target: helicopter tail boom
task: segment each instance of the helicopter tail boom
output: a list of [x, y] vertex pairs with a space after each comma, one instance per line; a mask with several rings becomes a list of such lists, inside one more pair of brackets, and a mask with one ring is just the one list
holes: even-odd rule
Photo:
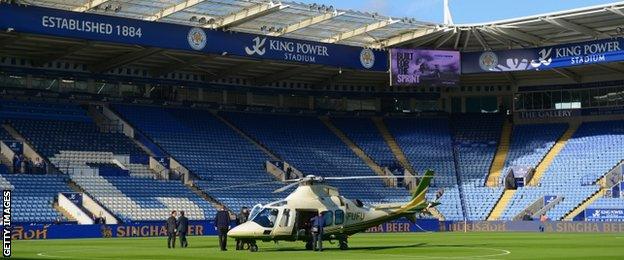
[[424, 175], [419, 184], [412, 194], [412, 199], [407, 203], [400, 207], [401, 208], [397, 212], [402, 213], [415, 212], [430, 206], [429, 205], [426, 200], [426, 194], [432, 179], [434, 175], [434, 170], [427, 170]]

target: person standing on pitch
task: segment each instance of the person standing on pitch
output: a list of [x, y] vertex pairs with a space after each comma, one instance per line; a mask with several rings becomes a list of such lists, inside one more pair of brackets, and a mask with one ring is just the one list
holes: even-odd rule
[[322, 244], [322, 239], [324, 228], [325, 222], [324, 218], [323, 213], [319, 211], [317, 216], [314, 216], [311, 220], [312, 225], [311, 227], [311, 231], [313, 239], [313, 247], [314, 251], [323, 251]]
[[166, 227], [168, 238], [167, 243], [168, 241], [168, 248], [175, 248], [176, 232], [177, 224], [176, 215], [176, 211], [172, 211], [170, 216], [167, 220], [166, 223]]
[[219, 235], [219, 244], [221, 251], [227, 251], [227, 233], [229, 230], [229, 223], [230, 219], [228, 213], [223, 206], [220, 206], [215, 219], [215, 228], [217, 231]]
[[178, 219], [178, 225], [177, 227], [178, 233], [180, 240], [180, 246], [184, 248], [189, 246], [186, 237], [188, 229], [188, 219], [185, 215], [184, 211], [180, 211], [180, 215]]
[[539, 228], [540, 232], [544, 232], [545, 230], [545, 228], [546, 222], [550, 219], [544, 214], [543, 213], [540, 217], [540, 226]]
[[[236, 224], [239, 225], [248, 221], [249, 216], [249, 212], [248, 208], [244, 206], [243, 208], [242, 206], [240, 213], [237, 215]], [[243, 250], [244, 248], [244, 244], [242, 240], [238, 239], [236, 239], [236, 250]]]

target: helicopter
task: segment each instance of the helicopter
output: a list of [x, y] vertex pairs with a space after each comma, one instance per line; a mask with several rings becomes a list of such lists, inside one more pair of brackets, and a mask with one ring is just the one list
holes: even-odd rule
[[311, 175], [296, 179], [288, 180], [289, 184], [273, 192], [281, 192], [298, 185], [296, 189], [284, 199], [263, 205], [259, 204], [253, 207], [248, 221], [233, 228], [228, 232], [228, 236], [238, 239], [249, 245], [249, 250], [253, 252], [259, 251], [256, 241], [274, 241], [304, 241], [308, 250], [312, 249], [312, 236], [307, 225], [308, 221], [320, 212], [326, 220], [322, 240], [338, 240], [340, 250], [348, 250], [348, 237], [372, 227], [403, 217], [415, 222], [417, 213], [428, 213], [428, 209], [439, 205], [438, 198], [431, 202], [426, 201], [425, 195], [435, 172], [427, 170], [420, 180], [418, 185], [411, 195], [411, 200], [405, 203], [396, 203], [373, 205], [367, 205], [356, 199], [352, 200], [341, 196], [336, 188], [325, 184], [326, 180], [374, 179], [384, 178], [384, 176], [323, 177]]

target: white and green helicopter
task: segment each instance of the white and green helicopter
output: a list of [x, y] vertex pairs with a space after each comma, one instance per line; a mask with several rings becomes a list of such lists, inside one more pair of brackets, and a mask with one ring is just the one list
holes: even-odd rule
[[252, 210], [248, 221], [235, 227], [228, 232], [228, 236], [241, 240], [249, 245], [250, 251], [254, 252], [258, 250], [257, 241], [306, 241], [306, 249], [312, 249], [311, 236], [307, 222], [321, 211], [325, 219], [325, 224], [323, 240], [337, 240], [341, 250], [349, 249], [347, 240], [349, 236], [389, 221], [404, 217], [414, 221], [417, 213], [428, 213], [428, 209], [439, 205], [437, 197], [435, 201], [429, 202], [424, 198], [434, 173], [432, 170], [427, 170], [420, 180], [419, 184], [411, 196], [411, 200], [405, 203], [397, 203], [378, 205], [365, 205], [358, 200], [353, 200], [345, 198], [339, 194], [337, 189], [323, 183], [327, 180], [372, 179], [385, 177], [379, 176], [323, 177], [309, 175], [301, 179], [288, 180], [292, 183], [274, 191], [280, 192], [299, 184], [297, 189], [284, 199], [264, 205], [256, 205]]

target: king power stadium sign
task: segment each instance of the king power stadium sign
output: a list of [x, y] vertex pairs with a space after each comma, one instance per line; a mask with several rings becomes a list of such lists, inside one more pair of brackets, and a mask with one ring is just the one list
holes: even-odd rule
[[540, 70], [567, 67], [588, 64], [615, 62], [624, 60], [624, 38], [614, 38], [578, 43], [526, 49], [500, 51], [470, 52], [462, 53], [462, 74], [490, 72], [520, 71], [529, 70]]
[[388, 52], [359, 47], [337, 44], [332, 44], [278, 37], [237, 32], [216, 30], [166, 23], [154, 22], [88, 13], [82, 13], [32, 6], [27, 7], [8, 4], [0, 4], [0, 30], [10, 29], [16, 32], [115, 43], [128, 44], [159, 48], [192, 51], [221, 55], [230, 55], [251, 58], [331, 66], [359, 70], [388, 71]]

